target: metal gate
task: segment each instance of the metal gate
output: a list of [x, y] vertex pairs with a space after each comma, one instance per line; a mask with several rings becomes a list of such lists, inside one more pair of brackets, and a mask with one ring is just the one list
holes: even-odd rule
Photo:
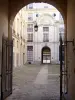
[[12, 93], [12, 73], [13, 59], [13, 41], [8, 39], [9, 38], [7, 38], [3, 36], [2, 39], [2, 62], [1, 75], [1, 100], [3, 100], [7, 97]]
[[62, 100], [62, 77], [63, 79], [62, 74], [62, 37], [60, 35], [60, 52], [59, 50], [60, 54], [60, 100]]
[[64, 45], [64, 43], [62, 39], [62, 36], [60, 36], [60, 50], [59, 48], [60, 52], [59, 50], [60, 54], [60, 100], [63, 100], [64, 98], [64, 94], [67, 93], [67, 69], [64, 62], [65, 54], [65, 49], [66, 45]]

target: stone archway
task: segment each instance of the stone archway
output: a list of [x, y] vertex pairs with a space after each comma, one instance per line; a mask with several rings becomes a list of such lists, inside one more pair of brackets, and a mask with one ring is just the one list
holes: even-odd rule
[[42, 59], [41, 60], [42, 64], [47, 63], [45, 64], [50, 63], [51, 63], [51, 49], [48, 47], [46, 46], [42, 48], [42, 56], [41, 54], [42, 58], [41, 56]]
[[[12, 0], [14, 1], [11, 0], [9, 4], [10, 9], [9, 9], [8, 13], [9, 11], [8, 22], [8, 26], [9, 24], [8, 28], [9, 30], [8, 31], [8, 35], [9, 39], [12, 39], [12, 27], [13, 21], [15, 17], [19, 10], [25, 6], [26, 5], [30, 3], [35, 2], [35, 1], [36, 0], [29, 1], [31, 0], [29, 0], [26, 2], [22, 0], [19, 0], [17, 3], [17, 0]], [[65, 27], [66, 28], [66, 20], [67, 20], [66, 16], [67, 12], [66, 14], [67, 6], [67, 5], [66, 4], [68, 3], [64, 0], [63, 1], [57, 0], [58, 1], [53, 0], [49, 0], [51, 1], [47, 0], [46, 3], [48, 3], [52, 5], [58, 9], [61, 13], [62, 17], [63, 16]], [[39, 0], [41, 1], [36, 1], [37, 2], [46, 2], [43, 0]], [[65, 31], [66, 34], [66, 29]], [[48, 49], [50, 52], [49, 48]], [[65, 7], [64, 5], [65, 5], [66, 5]], [[42, 61], [43, 61], [43, 60], [42, 59]], [[50, 62], [51, 62], [51, 61], [50, 60]]]

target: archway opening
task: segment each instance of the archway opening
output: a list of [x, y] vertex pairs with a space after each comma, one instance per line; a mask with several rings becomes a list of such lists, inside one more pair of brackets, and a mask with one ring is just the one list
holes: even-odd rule
[[[54, 100], [57, 98], [59, 99], [59, 90], [60, 90], [59, 83], [59, 72], [60, 74], [59, 67], [59, 44], [60, 46], [59, 40], [60, 34], [63, 38], [63, 42], [64, 40], [64, 22], [62, 17], [59, 11], [55, 10], [51, 4], [49, 9], [48, 7], [49, 5], [44, 5], [43, 8], [41, 8], [42, 6], [36, 6], [36, 4], [40, 5], [41, 3], [33, 3], [26, 6], [21, 10], [19, 12], [16, 16], [13, 23], [12, 34], [13, 41], [14, 43], [13, 54], [14, 62], [13, 60], [14, 72], [14, 84], [16, 84], [17, 85], [15, 89], [15, 90], [19, 88], [19, 90], [24, 89], [25, 89], [24, 91], [26, 94], [28, 90], [32, 92], [32, 95], [33, 99], [34, 97], [36, 98], [40, 92], [43, 94], [44, 90], [40, 91], [38, 91], [39, 92], [35, 94], [35, 93], [37, 86], [33, 87], [34, 88], [33, 93], [32, 90], [32, 88], [29, 89], [28, 86], [30, 87], [28, 84], [32, 84], [34, 85], [38, 84], [38, 88], [41, 85], [45, 84], [45, 86], [47, 85], [49, 80], [46, 79], [50, 79], [48, 77], [52, 78], [54, 81], [55, 86], [52, 87], [57, 89], [56, 85], [58, 82], [58, 89], [59, 87], [58, 93], [57, 90], [55, 96]], [[48, 66], [49, 65], [43, 66], [45, 65], [41, 66], [41, 60], [42, 58], [42, 63], [51, 63], [54, 65]], [[35, 31], [34, 28], [35, 24], [36, 26], [36, 22], [38, 26], [38, 31]], [[30, 82], [32, 83], [29, 83], [29, 80], [23, 79], [28, 77], [29, 79], [31, 76]], [[39, 97], [44, 96], [41, 98], [45, 98], [45, 95], [40, 94], [42, 95]], [[49, 95], [48, 93], [49, 98], [53, 99], [52, 98], [54, 97], [49, 97], [53, 94]], [[52, 7], [52, 9], [50, 13], [49, 12], [51, 8]], [[28, 99], [28, 95], [27, 97], [25, 96], [25, 100], [26, 98]], [[35, 77], [34, 76], [37, 76], [35, 81]], [[50, 81], [49, 83], [49, 84], [51, 88]], [[33, 9], [33, 5], [35, 5], [34, 7]], [[39, 9], [43, 9], [41, 10], [43, 11], [39, 10]], [[41, 54], [41, 50], [42, 48], [42, 52]], [[21, 84], [20, 82], [22, 82], [22, 86]], [[49, 91], [46, 91], [49, 93], [50, 89]], [[22, 68], [23, 66], [23, 69], [19, 69]], [[37, 67], [35, 65], [36, 63]], [[26, 84], [26, 82], [28, 82], [28, 83]], [[39, 65], [40, 67], [37, 66]], [[46, 78], [41, 78], [44, 77]], [[29, 99], [30, 100], [31, 100], [31, 98]], [[41, 7], [39, 8], [37, 7]], [[50, 72], [51, 70], [51, 74]], [[29, 73], [29, 77], [28, 76]], [[57, 78], [57, 82], [56, 80]], [[26, 90], [27, 87], [27, 91]], [[19, 19], [20, 18], [22, 19]], [[36, 72], [36, 75], [35, 74]], [[40, 74], [41, 73], [43, 74]], [[44, 76], [41, 76], [42, 75]], [[19, 80], [16, 80], [17, 79]], [[26, 81], [23, 81], [24, 80]], [[15, 88], [15, 85], [14, 86]], [[25, 85], [25, 88], [24, 87]], [[47, 88], [48, 90], [48, 87]], [[54, 90], [53, 91], [54, 93]]]
[[[12, 31], [12, 36], [14, 41], [14, 35], [18, 35], [17, 36], [18, 39], [13, 42], [16, 42], [17, 40], [17, 46], [19, 45], [19, 47], [17, 47], [19, 49], [17, 53], [17, 58], [17, 62], [25, 64], [26, 63], [41, 63], [41, 48], [44, 48], [42, 47], [47, 46], [53, 50], [51, 51], [55, 54], [52, 54], [51, 59], [52, 63], [59, 63], [59, 49], [58, 45], [59, 47], [60, 34], [62, 37], [64, 42], [64, 30], [65, 30], [63, 17], [62, 16], [58, 10], [54, 7], [53, 6], [46, 3], [47, 4], [40, 2], [42, 3], [32, 3], [28, 5], [23, 8], [19, 12], [16, 16], [14, 20]], [[38, 27], [38, 31], [36, 33], [35, 28], [35, 27], [36, 23]], [[23, 20], [21, 20], [20, 21], [19, 16], [22, 17]], [[16, 67], [16, 62], [15, 62], [16, 60], [14, 60], [14, 64]], [[27, 48], [32, 48], [30, 47], [34, 48], [32, 50]], [[20, 52], [22, 53], [20, 56]], [[14, 59], [16, 58], [14, 57], [13, 57]], [[36, 53], [33, 52], [35, 51]], [[25, 63], [24, 61], [25, 58]], [[50, 14], [49, 12], [50, 10]], [[55, 50], [56, 48], [56, 52]], [[14, 50], [15, 52], [15, 49]], [[25, 50], [22, 50], [23, 49]], [[14, 55], [15, 57], [15, 54]]]
[[49, 47], [43, 47], [42, 50], [42, 63], [45, 64], [43, 63], [47, 64], [51, 63], [51, 51]]

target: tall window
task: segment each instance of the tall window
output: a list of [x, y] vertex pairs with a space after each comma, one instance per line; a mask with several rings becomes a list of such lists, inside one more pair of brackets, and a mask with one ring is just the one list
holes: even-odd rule
[[30, 13], [28, 15], [28, 21], [33, 21], [33, 15], [34, 14]]
[[17, 34], [19, 34], [19, 19], [17, 19]]
[[29, 5], [29, 9], [33, 9], [33, 3], [32, 3], [30, 4]]
[[33, 42], [33, 33], [28, 33], [28, 40], [26, 41], [30, 42]]
[[33, 60], [33, 46], [27, 46], [27, 61], [31, 63]]
[[21, 24], [20, 36], [22, 36], [22, 21]]
[[44, 8], [48, 8], [48, 6], [44, 6]]
[[27, 39], [28, 42], [33, 42], [33, 24], [28, 24], [27, 28], [27, 32], [28, 38], [27, 37], [28, 41]]
[[33, 24], [28, 24], [27, 28], [27, 32], [33, 32]]
[[43, 42], [49, 42], [49, 27], [43, 27]]

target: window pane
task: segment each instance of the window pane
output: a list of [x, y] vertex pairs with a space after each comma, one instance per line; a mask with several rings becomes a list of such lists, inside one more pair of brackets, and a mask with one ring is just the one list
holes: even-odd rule
[[27, 46], [27, 61], [29, 62], [33, 61], [33, 46]]
[[49, 27], [43, 27], [43, 32], [49, 32]]
[[28, 40], [26, 41], [30, 42], [33, 42], [33, 34], [29, 33], [28, 34]]
[[49, 42], [49, 33], [44, 33], [43, 36], [43, 42]]
[[27, 32], [33, 32], [33, 24], [28, 24], [27, 28]]
[[33, 19], [33, 15], [34, 14], [30, 13], [28, 15], [28, 21], [32, 21]]
[[33, 9], [33, 4], [29, 4], [29, 9]]

